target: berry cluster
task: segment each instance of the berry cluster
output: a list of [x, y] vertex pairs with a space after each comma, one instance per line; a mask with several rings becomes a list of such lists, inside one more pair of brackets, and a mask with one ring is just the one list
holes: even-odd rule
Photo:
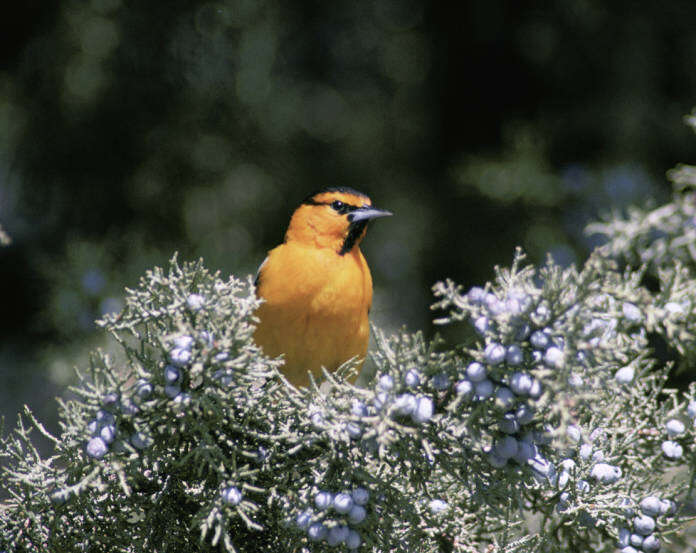
[[[107, 453], [119, 434], [119, 421], [136, 414], [139, 409], [130, 399], [123, 398], [118, 394], [114, 392], [105, 395], [102, 399], [101, 404], [102, 408], [97, 411], [95, 418], [88, 423], [87, 430], [91, 436], [86, 445], [85, 450], [91, 458], [100, 459]], [[151, 439], [145, 434], [141, 432], [134, 432], [127, 438], [135, 448], [142, 449], [150, 445]]]
[[[665, 457], [671, 460], [677, 460], [681, 458], [683, 454], [683, 446], [676, 440], [685, 434], [686, 430], [685, 424], [680, 419], [672, 418], [665, 425], [665, 429], [668, 439], [663, 441], [661, 445], [661, 449]], [[691, 402], [687, 408], [687, 412], [692, 419], [696, 416], [696, 402]]]
[[529, 465], [540, 478], [549, 478], [554, 472], [553, 465], [540, 453], [539, 447], [545, 440], [531, 428], [535, 418], [534, 402], [541, 397], [544, 390], [541, 382], [531, 371], [561, 369], [565, 363], [564, 339], [553, 333], [551, 309], [545, 301], [536, 302], [530, 295], [522, 291], [510, 290], [503, 299], [479, 287], [472, 287], [467, 294], [473, 326], [486, 342], [480, 361], [474, 361], [467, 366], [461, 379], [455, 384], [455, 392], [465, 401], [481, 402], [493, 398], [498, 409], [502, 411], [492, 445], [484, 448], [491, 465], [497, 468], [504, 467], [510, 460]]
[[[155, 388], [149, 380], [142, 378], [136, 381], [130, 398], [125, 398], [115, 392], [107, 394], [102, 400], [102, 408], [97, 413], [95, 418], [89, 422], [87, 428], [91, 436], [86, 445], [86, 451], [89, 456], [96, 459], [101, 459], [108, 452], [110, 447], [117, 437], [119, 427], [118, 418], [135, 415], [139, 410], [138, 406], [151, 398]], [[189, 404], [191, 400], [190, 394], [182, 391], [183, 379], [183, 370], [189, 366], [192, 358], [194, 344], [194, 340], [191, 336], [183, 335], [174, 338], [172, 347], [167, 354], [170, 362], [163, 367], [164, 394], [172, 400], [175, 408], [181, 408]], [[131, 445], [137, 449], [145, 449], [152, 443], [152, 439], [146, 432], [136, 431], [129, 434], [128, 439]], [[124, 428], [129, 425], [120, 425]]]
[[[561, 492], [556, 508], [560, 512], [566, 511], [573, 503], [573, 496], [589, 493], [593, 485], [608, 485], [616, 483], [623, 477], [623, 472], [620, 467], [605, 462], [605, 453], [600, 447], [605, 438], [605, 432], [601, 427], [595, 428], [585, 439], [580, 428], [571, 424], [567, 429], [566, 434], [568, 441], [574, 444], [570, 451], [572, 455], [561, 460], [559, 466], [558, 477], [553, 482]], [[572, 476], [574, 479], [574, 489], [567, 488]], [[572, 456], [576, 456], [577, 462], [572, 457]]]
[[672, 500], [664, 499], [651, 495], [641, 500], [639, 504], [640, 512], [636, 514], [633, 509], [626, 509], [626, 516], [632, 519], [631, 528], [620, 528], [619, 533], [619, 545], [621, 553], [638, 553], [640, 549], [646, 553], [655, 553], [659, 551], [661, 546], [660, 540], [657, 534], [657, 517], [662, 516], [672, 516], [676, 511], [676, 505]]
[[296, 525], [306, 533], [310, 540], [315, 542], [324, 541], [330, 546], [337, 547], [344, 543], [349, 550], [355, 550], [362, 544], [362, 538], [354, 526], [360, 525], [366, 517], [367, 513], [366, 508], [369, 498], [369, 492], [360, 486], [351, 491], [345, 490], [335, 494], [324, 490], [319, 490], [314, 497], [315, 510], [307, 510], [299, 514], [296, 518]]
[[[413, 392], [421, 384], [422, 375], [413, 369], [404, 375], [404, 385], [407, 390], [397, 394], [393, 377], [387, 373], [378, 377], [375, 401], [376, 406], [381, 409], [389, 405], [396, 416], [408, 417], [415, 423], [420, 424], [428, 422], [434, 414], [434, 403], [431, 397]], [[441, 389], [450, 385], [446, 374], [436, 375], [433, 379]]]

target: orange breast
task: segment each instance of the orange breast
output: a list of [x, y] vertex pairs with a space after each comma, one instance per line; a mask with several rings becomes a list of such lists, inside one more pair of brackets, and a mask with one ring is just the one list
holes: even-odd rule
[[260, 322], [255, 334], [255, 340], [269, 356], [285, 355], [284, 373], [295, 386], [306, 386], [309, 382], [307, 371], [319, 376], [322, 366], [333, 371], [342, 363], [353, 357], [365, 358], [369, 337], [368, 313], [372, 299], [372, 282], [369, 269], [358, 247], [342, 257], [330, 249], [309, 247], [293, 243], [286, 243], [272, 250], [261, 272], [257, 293], [265, 300], [257, 312]]

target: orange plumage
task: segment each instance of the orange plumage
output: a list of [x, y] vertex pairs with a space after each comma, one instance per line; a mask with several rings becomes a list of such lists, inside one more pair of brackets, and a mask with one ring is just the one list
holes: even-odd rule
[[256, 313], [260, 321], [255, 333], [255, 340], [268, 356], [284, 355], [283, 371], [290, 382], [297, 386], [305, 386], [309, 383], [308, 370], [317, 377], [323, 367], [332, 370], [353, 357], [359, 358], [360, 369], [366, 354], [369, 337], [368, 313], [372, 302], [372, 281], [369, 268], [359, 248], [369, 220], [392, 214], [372, 207], [370, 199], [364, 194], [348, 188], [328, 188], [307, 198], [293, 214], [283, 243], [269, 252], [257, 275], [257, 295], [265, 300]]

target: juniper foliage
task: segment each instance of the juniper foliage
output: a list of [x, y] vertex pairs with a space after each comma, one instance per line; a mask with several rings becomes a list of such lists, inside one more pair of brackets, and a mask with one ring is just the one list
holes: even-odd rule
[[[692, 230], [655, 217], [655, 225], [670, 238], [645, 257], [644, 216], [629, 215], [628, 219], [613, 218], [600, 227], [612, 239], [580, 268], [528, 264], [519, 250], [509, 268], [497, 268], [494, 282], [467, 290], [449, 280], [434, 285], [439, 324], [462, 326], [459, 344], [404, 331], [390, 337], [375, 328], [375, 378], [365, 387], [350, 385], [351, 362], [306, 389], [294, 389], [278, 370], [282, 361], [266, 358], [252, 340], [256, 299], [252, 283], [208, 272], [202, 262], [180, 263], [173, 257], [168, 270], [150, 270], [135, 289], [127, 290], [124, 311], [99, 322], [120, 345], [122, 361], [96, 351], [71, 400], [60, 401], [61, 433], [53, 437], [28, 410], [0, 445], [4, 466], [0, 486], [9, 497], [0, 506], [0, 550], [17, 552], [266, 551], [478, 552], [585, 551], [657, 551], [678, 538], [689, 512], [695, 478], [696, 386], [683, 393], [665, 387], [670, 367], [660, 363], [648, 347], [650, 334], [660, 334], [689, 362], [694, 355], [696, 277], [686, 238]], [[35, 431], [54, 443], [54, 455], [43, 459], [31, 443]], [[691, 196], [678, 191], [664, 212], [685, 213]], [[646, 287], [646, 273], [654, 268], [658, 286]], [[630, 265], [622, 270], [612, 257], [622, 254]]]

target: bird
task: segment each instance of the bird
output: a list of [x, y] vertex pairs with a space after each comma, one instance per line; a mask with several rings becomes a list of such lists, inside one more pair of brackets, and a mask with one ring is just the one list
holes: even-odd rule
[[357, 358], [356, 368], [359, 374], [366, 355], [369, 338], [369, 312], [371, 307], [373, 290], [371, 273], [359, 246], [365, 236], [369, 220], [393, 215], [390, 211], [374, 208], [368, 195], [348, 187], [328, 187], [307, 196], [292, 214], [283, 243], [272, 249], [260, 266], [255, 279], [256, 295], [263, 300], [256, 312], [258, 323], [254, 333], [255, 341], [269, 357], [283, 356], [284, 363], [281, 369], [288, 381], [296, 387], [307, 387], [310, 382], [310, 372], [315, 378], [321, 375], [322, 366], [331, 372], [350, 359]]

